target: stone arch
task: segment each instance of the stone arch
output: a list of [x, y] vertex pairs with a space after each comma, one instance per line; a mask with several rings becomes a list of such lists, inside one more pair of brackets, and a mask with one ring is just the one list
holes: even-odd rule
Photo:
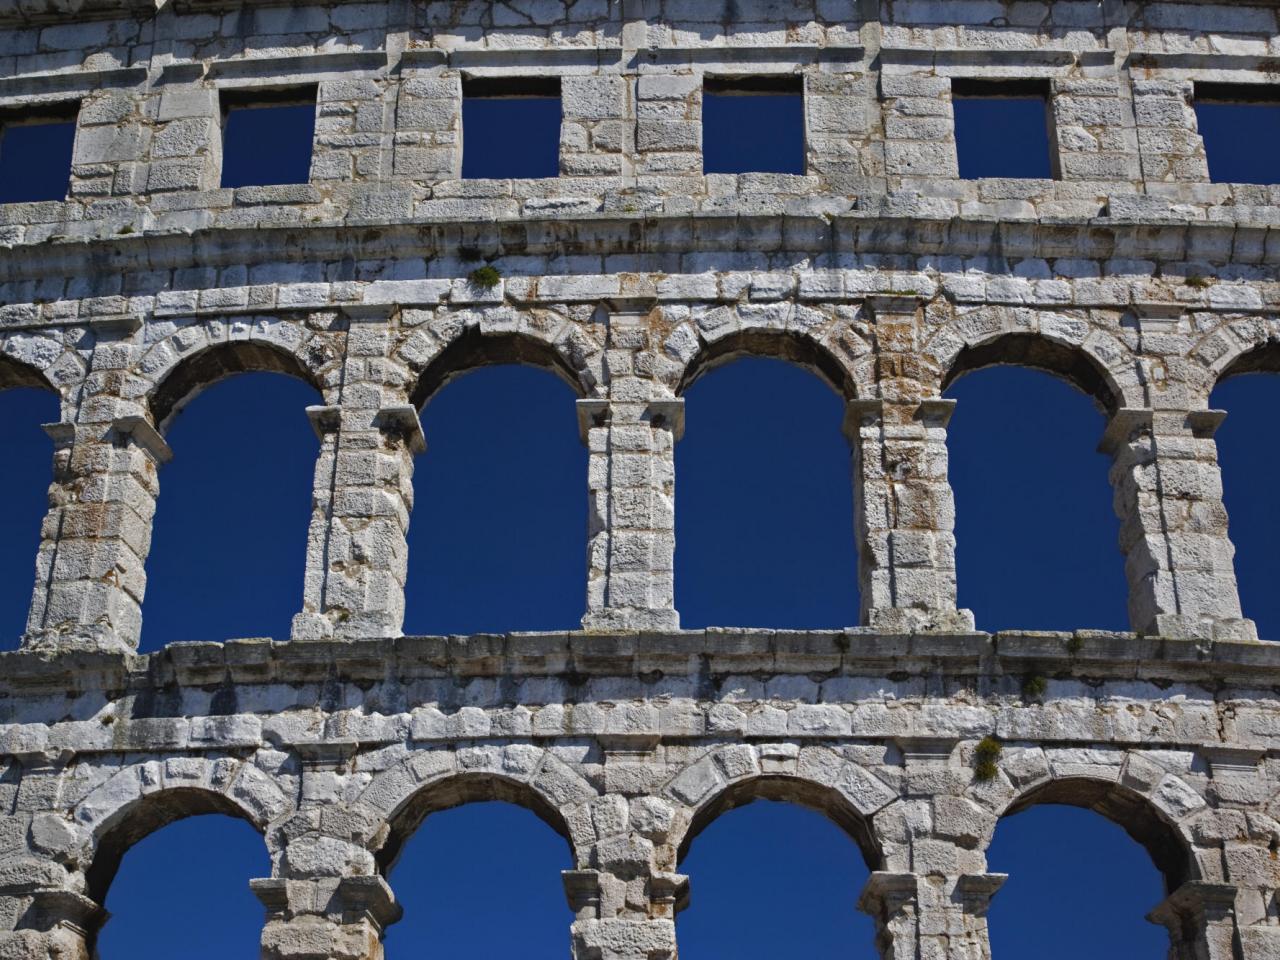
[[1198, 879], [1198, 867], [1192, 852], [1192, 841], [1180, 824], [1181, 820], [1205, 806], [1204, 802], [1189, 785], [1171, 773], [1145, 780], [1129, 777], [1126, 782], [1072, 773], [1043, 780], [1017, 792], [998, 812], [990, 833], [981, 845], [984, 850], [989, 846], [1000, 818], [1013, 815], [1038, 804], [1062, 804], [1091, 810], [1118, 825], [1145, 849], [1164, 880], [1166, 892], [1172, 892], [1188, 880]]
[[1108, 364], [1089, 345], [1088, 338], [1075, 343], [1040, 332], [1001, 331], [968, 339], [944, 361], [944, 374], [941, 385], [943, 391], [963, 376], [988, 367], [1001, 365], [1027, 367], [1058, 377], [1089, 397], [1103, 414], [1109, 415], [1129, 404], [1122, 382], [1123, 363]]
[[266, 837], [271, 823], [291, 810], [291, 803], [272, 779], [248, 762], [229, 758], [185, 757], [162, 762], [154, 761], [126, 767], [95, 788], [71, 810], [73, 819], [87, 834], [92, 847], [85, 872], [88, 895], [101, 904], [126, 852], [139, 841], [174, 821], [204, 814], [223, 814], [244, 820]]
[[1210, 393], [1217, 384], [1236, 376], [1255, 373], [1280, 373], [1280, 331], [1257, 325], [1248, 328], [1253, 335], [1239, 349], [1223, 356], [1222, 362], [1214, 364], [1212, 371], [1215, 375], [1210, 381]]
[[[602, 348], [580, 325], [553, 314], [554, 320], [539, 324], [510, 310], [504, 322], [466, 322], [465, 318], [447, 316], [412, 335], [397, 352], [415, 374], [409, 401], [420, 410], [449, 382], [479, 367], [506, 364], [520, 364], [548, 370], [568, 385], [580, 399], [595, 396], [602, 382]], [[547, 320], [539, 311], [538, 319]]]
[[813, 306], [784, 303], [746, 308], [739, 305], [713, 307], [697, 315], [693, 321], [682, 323], [671, 332], [664, 343], [665, 352], [679, 361], [680, 366], [672, 389], [680, 396], [698, 379], [717, 368], [744, 357], [763, 357], [787, 361], [810, 371], [846, 400], [860, 396], [859, 385], [872, 375], [859, 360], [870, 355], [870, 348], [851, 326], [852, 309], [847, 317], [833, 307], [829, 313]]
[[381, 871], [385, 874], [393, 867], [406, 841], [430, 814], [472, 802], [505, 801], [531, 810], [567, 842], [574, 864], [586, 866], [595, 838], [586, 804], [598, 794], [573, 768], [538, 746], [515, 744], [500, 748], [474, 748], [457, 751], [423, 750], [375, 776], [356, 803], [369, 812], [369, 821], [380, 824], [369, 842]]
[[277, 372], [302, 380], [324, 395], [327, 371], [338, 358], [336, 347], [325, 343], [294, 321], [266, 318], [249, 328], [246, 335], [226, 324], [211, 325], [203, 329], [204, 337], [175, 334], [151, 348], [143, 358], [142, 368], [155, 382], [148, 394], [148, 402], [154, 423], [163, 434], [177, 413], [204, 390], [222, 380], [243, 372]]
[[719, 816], [732, 809], [760, 799], [793, 803], [819, 812], [843, 829], [858, 846], [869, 870], [885, 869], [885, 852], [871, 823], [875, 814], [897, 800], [896, 792], [868, 771], [828, 747], [804, 747], [793, 764], [783, 764], [781, 769], [761, 769], [759, 747], [742, 744], [722, 747], [707, 754], [672, 778], [662, 792], [684, 805], [670, 834], [676, 863], [682, 860], [698, 834]]
[[39, 367], [29, 361], [19, 359], [10, 352], [9, 345], [14, 341], [6, 341], [4, 353], [0, 353], [0, 390], [21, 387], [35, 388], [60, 393], [50, 379], [46, 368]]

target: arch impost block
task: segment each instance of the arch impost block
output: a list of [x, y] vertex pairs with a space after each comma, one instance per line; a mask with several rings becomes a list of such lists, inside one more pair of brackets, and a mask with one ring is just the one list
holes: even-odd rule
[[875, 917], [897, 914], [906, 904], [914, 901], [917, 894], [919, 879], [917, 874], [882, 871], [872, 872], [857, 901], [857, 910]]
[[426, 451], [427, 445], [416, 407], [406, 404], [385, 407], [379, 410], [375, 418], [375, 423], [380, 430], [389, 435], [396, 435], [402, 437], [413, 454], [420, 454]]
[[651, 878], [650, 887], [651, 900], [658, 906], [671, 908], [672, 912], [678, 912], [687, 907], [690, 898], [689, 879], [687, 875], [670, 872], [655, 872]]
[[684, 435], [685, 425], [685, 402], [683, 398], [668, 398], [664, 399], [651, 400], [648, 404], [646, 410], [646, 416], [651, 425], [656, 428], [664, 428], [670, 431], [674, 439], [678, 441]]
[[879, 398], [854, 398], [846, 401], [842, 430], [845, 435], [851, 442], [857, 438], [860, 427], [874, 425], [883, 421], [885, 401]]
[[115, 420], [113, 424], [114, 432], [127, 438], [149, 454], [153, 460], [162, 465], [172, 461], [173, 452], [167, 443], [157, 430], [145, 417], [138, 415], [130, 415]]
[[1169, 929], [1175, 937], [1180, 937], [1187, 924], [1197, 925], [1226, 919], [1234, 913], [1237, 889], [1234, 884], [1199, 881], [1187, 881], [1176, 889], [1147, 915], [1148, 921], [1162, 925]]
[[338, 894], [342, 902], [344, 921], [349, 923], [367, 919], [380, 931], [399, 920], [403, 914], [403, 907], [397, 902], [389, 885], [380, 875], [343, 877], [338, 884]]
[[1098, 452], [1112, 457], [1140, 430], [1152, 430], [1154, 422], [1154, 411], [1146, 408], [1120, 408], [1113, 414], [1106, 427], [1097, 448]]
[[65, 926], [85, 936], [91, 935], [103, 925], [108, 917], [107, 911], [96, 901], [89, 897], [74, 891], [63, 889], [39, 889], [32, 894], [36, 928], [47, 930], [57, 926]]
[[56, 449], [65, 449], [70, 447], [74, 444], [77, 432], [75, 423], [59, 422], [42, 424], [41, 428], [52, 441]]
[[577, 417], [579, 435], [583, 444], [587, 443], [590, 429], [594, 427], [602, 427], [608, 424], [611, 414], [611, 405], [609, 400], [601, 398], [586, 398], [576, 400], [575, 406]]
[[561, 872], [563, 886], [570, 909], [580, 919], [590, 919], [596, 916], [601, 896], [599, 871], [592, 869], [584, 870], [565, 870]]
[[317, 438], [323, 440], [327, 434], [335, 433], [339, 428], [341, 423], [341, 407], [334, 405], [315, 405], [304, 408], [306, 415]]
[[947, 427], [954, 413], [957, 401], [949, 398], [933, 398], [920, 401], [914, 417], [927, 427], [943, 428]]
[[1000, 873], [990, 873], [986, 874], [962, 874], [957, 881], [957, 890], [966, 913], [972, 916], [983, 916], [989, 907], [991, 899], [1008, 878], [1008, 874]]

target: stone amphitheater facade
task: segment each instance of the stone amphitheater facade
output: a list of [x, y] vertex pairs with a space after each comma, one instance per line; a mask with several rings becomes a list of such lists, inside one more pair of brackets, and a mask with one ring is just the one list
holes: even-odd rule
[[[0, 959], [79, 960], [92, 955], [106, 890], [129, 844], [176, 818], [213, 811], [244, 818], [263, 834], [273, 873], [252, 883], [266, 910], [261, 955], [272, 960], [378, 960], [382, 933], [401, 913], [386, 874], [406, 838], [433, 810], [495, 798], [529, 806], [570, 844], [568, 949], [576, 960], [660, 960], [677, 956], [674, 916], [689, 894], [679, 859], [698, 832], [721, 812], [761, 796], [811, 805], [849, 831], [874, 872], [856, 904], [876, 918], [881, 955], [896, 960], [987, 959], [986, 908], [1003, 880], [984, 857], [999, 817], [1042, 801], [1086, 805], [1124, 826], [1152, 855], [1169, 895], [1152, 909], [1179, 960], [1272, 960], [1280, 956], [1280, 648], [1259, 641], [1238, 600], [1208, 397], [1225, 375], [1280, 368], [1280, 187], [1211, 183], [1192, 105], [1196, 83], [1276, 83], [1280, 32], [1275, 4], [960, 0], [386, 0], [289, 5], [209, 0], [0, 0], [0, 109], [79, 104], [74, 159], [65, 201], [0, 206], [0, 385], [40, 385], [61, 397], [49, 502], [22, 649], [0, 655]], [[776, 355], [811, 368], [847, 400], [862, 619], [843, 631], [681, 630], [673, 603], [673, 474], [685, 387], [716, 365], [746, 354]], [[580, 632], [440, 637], [401, 635], [414, 456], [427, 456], [417, 412], [448, 379], [481, 364], [514, 361], [548, 367], [573, 387], [589, 457], [586, 608]], [[945, 386], [968, 371], [1006, 362], [1060, 374], [1103, 408], [1133, 633], [984, 632], [956, 602]], [[321, 439], [300, 609], [289, 637], [173, 644], [138, 655], [150, 528], [174, 414], [203, 387], [240, 370], [284, 371], [315, 385], [324, 403], [307, 410]], [[807, 174], [703, 175], [700, 118], [704, 77], [803, 77]], [[560, 177], [535, 180], [460, 179], [462, 78], [560, 78]], [[950, 104], [954, 78], [1037, 78], [1049, 93], [1055, 160], [1053, 180], [960, 180]], [[309, 183], [220, 190], [220, 92], [294, 85], [318, 91]], [[502, 272], [492, 288], [470, 278], [486, 262]]]

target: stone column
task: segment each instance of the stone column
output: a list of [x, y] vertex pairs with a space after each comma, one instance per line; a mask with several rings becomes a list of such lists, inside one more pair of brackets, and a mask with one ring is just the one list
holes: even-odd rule
[[1234, 908], [1236, 888], [1230, 884], [1190, 881], [1181, 885], [1150, 913], [1146, 919], [1164, 926], [1169, 930], [1171, 942], [1169, 957], [1173, 960], [1237, 960], [1242, 955], [1236, 950], [1235, 916]]
[[407, 398], [407, 374], [383, 359], [390, 354], [391, 325], [384, 307], [372, 314], [354, 312], [350, 319], [339, 404], [308, 408], [308, 415], [322, 443], [314, 477], [313, 514], [309, 532], [303, 610], [293, 618], [293, 639], [393, 637], [401, 635], [404, 613], [404, 591], [407, 568], [406, 536], [413, 496], [412, 479], [413, 457], [426, 449], [418, 414]]
[[916, 960], [923, 957], [950, 960], [990, 960], [991, 955], [985, 917], [991, 897], [1007, 878], [1005, 874], [948, 875], [878, 872], [872, 874], [858, 902], [859, 909], [877, 919], [877, 945], [884, 960]]
[[55, 442], [54, 475], [49, 494], [50, 507], [43, 524], [37, 563], [37, 578], [24, 641], [25, 648], [124, 651], [136, 649], [141, 631], [141, 605], [145, 589], [145, 568], [158, 489], [157, 468], [171, 459], [171, 451], [140, 405], [115, 395], [133, 352], [127, 344], [101, 341], [94, 349], [84, 395], [73, 422], [53, 424], [45, 428]]
[[1129, 587], [1129, 615], [1133, 628], [1142, 633], [1178, 638], [1252, 640], [1257, 636], [1253, 622], [1242, 617], [1233, 566], [1234, 549], [1227, 536], [1227, 520], [1213, 435], [1225, 415], [1222, 411], [1155, 410], [1123, 408], [1114, 412], [1099, 449], [1115, 458], [1110, 473], [1116, 512], [1121, 521], [1120, 539]]
[[855, 520], [859, 538], [860, 592], [863, 624], [884, 631], [973, 631], [973, 614], [956, 608], [954, 503], [947, 476], [946, 426], [954, 408], [954, 401], [938, 399], [924, 384], [937, 382], [936, 371], [927, 368], [916, 348], [919, 301], [909, 297], [880, 297], [867, 300], [866, 308], [873, 318], [878, 347], [876, 397], [852, 400], [848, 405], [844, 429], [852, 447]]
[[589, 575], [584, 630], [675, 630], [680, 625], [674, 605], [673, 565], [674, 551], [674, 443], [684, 434], [683, 400], [667, 396], [638, 357], [647, 349], [655, 349], [648, 324], [649, 303], [617, 303], [609, 318], [608, 347], [609, 400], [587, 399], [578, 401], [580, 432], [589, 449]]
[[262, 937], [262, 960], [382, 960], [382, 936], [386, 927], [400, 918], [402, 910], [380, 872], [360, 823], [343, 821], [340, 837], [327, 830], [328, 814], [358, 786], [359, 776], [353, 773], [358, 745], [353, 739], [315, 743], [292, 743], [302, 771], [298, 813], [291, 819], [290, 836], [276, 862], [273, 877], [251, 880], [251, 888], [268, 910]]

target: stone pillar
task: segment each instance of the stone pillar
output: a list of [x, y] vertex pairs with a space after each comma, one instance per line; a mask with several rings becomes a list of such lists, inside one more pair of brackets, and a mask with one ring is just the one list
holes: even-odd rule
[[574, 960], [674, 960], [676, 953], [674, 916], [688, 901], [688, 878], [682, 875], [645, 870], [632, 877], [624, 871], [570, 870], [562, 873], [567, 898], [575, 917], [571, 929], [571, 955]]
[[637, 356], [650, 347], [649, 304], [619, 304], [609, 317], [608, 352], [609, 400], [587, 399], [578, 401], [580, 432], [589, 449], [589, 546], [587, 608], [582, 627], [588, 630], [675, 630], [680, 625], [674, 605], [673, 565], [674, 553], [674, 443], [684, 434], [683, 400], [660, 395], [661, 389]]
[[358, 742], [351, 740], [291, 744], [302, 766], [298, 813], [290, 821], [289, 836], [276, 861], [273, 877], [249, 881], [253, 890], [268, 910], [262, 937], [262, 960], [381, 960], [383, 953], [381, 940], [385, 927], [399, 919], [402, 911], [368, 847], [371, 837], [360, 822], [341, 820], [341, 836], [333, 835], [327, 815], [357, 787], [361, 776], [354, 771]]
[[844, 428], [852, 446], [855, 519], [859, 540], [860, 593], [863, 625], [886, 631], [970, 631], [975, 627], [970, 611], [956, 609], [954, 503], [947, 476], [946, 429], [955, 401], [938, 399], [923, 384], [936, 381], [935, 371], [926, 368], [916, 349], [918, 300], [905, 297], [868, 298], [867, 310], [873, 317], [878, 346], [877, 397], [849, 401]]
[[1120, 545], [1125, 556], [1131, 626], [1138, 632], [1176, 638], [1252, 640], [1257, 636], [1253, 622], [1242, 617], [1233, 566], [1234, 549], [1227, 536], [1227, 520], [1213, 435], [1225, 415], [1222, 411], [1154, 410], [1123, 408], [1114, 412], [1099, 449], [1115, 458], [1110, 473], [1116, 512], [1121, 521]]
[[950, 876], [876, 871], [872, 874], [858, 902], [858, 908], [877, 920], [877, 945], [883, 960], [916, 960], [921, 957], [944, 960], [990, 960], [991, 955], [985, 917], [991, 897], [1007, 878], [1005, 874], [985, 874]]
[[426, 449], [417, 412], [406, 397], [407, 372], [397, 371], [383, 358], [389, 354], [390, 324], [384, 307], [375, 314], [354, 314], [350, 320], [339, 404], [308, 408], [308, 415], [322, 443], [314, 477], [313, 512], [308, 538], [303, 610], [293, 618], [293, 639], [392, 637], [402, 634], [407, 556], [406, 536], [413, 496], [412, 479], [413, 457]]
[[1237, 960], [1241, 955], [1236, 948], [1235, 917], [1234, 909], [1236, 888], [1230, 884], [1190, 881], [1183, 884], [1147, 915], [1148, 920], [1166, 927], [1171, 935], [1170, 960]]
[[158, 467], [172, 458], [170, 449], [139, 405], [112, 395], [133, 352], [127, 345], [113, 342], [97, 344], [75, 422], [52, 424], [45, 428], [55, 442], [54, 477], [49, 492], [50, 508], [43, 523], [37, 563], [37, 578], [24, 641], [25, 648], [124, 651], [136, 649], [141, 631], [141, 605], [145, 589], [145, 568], [158, 489]]

